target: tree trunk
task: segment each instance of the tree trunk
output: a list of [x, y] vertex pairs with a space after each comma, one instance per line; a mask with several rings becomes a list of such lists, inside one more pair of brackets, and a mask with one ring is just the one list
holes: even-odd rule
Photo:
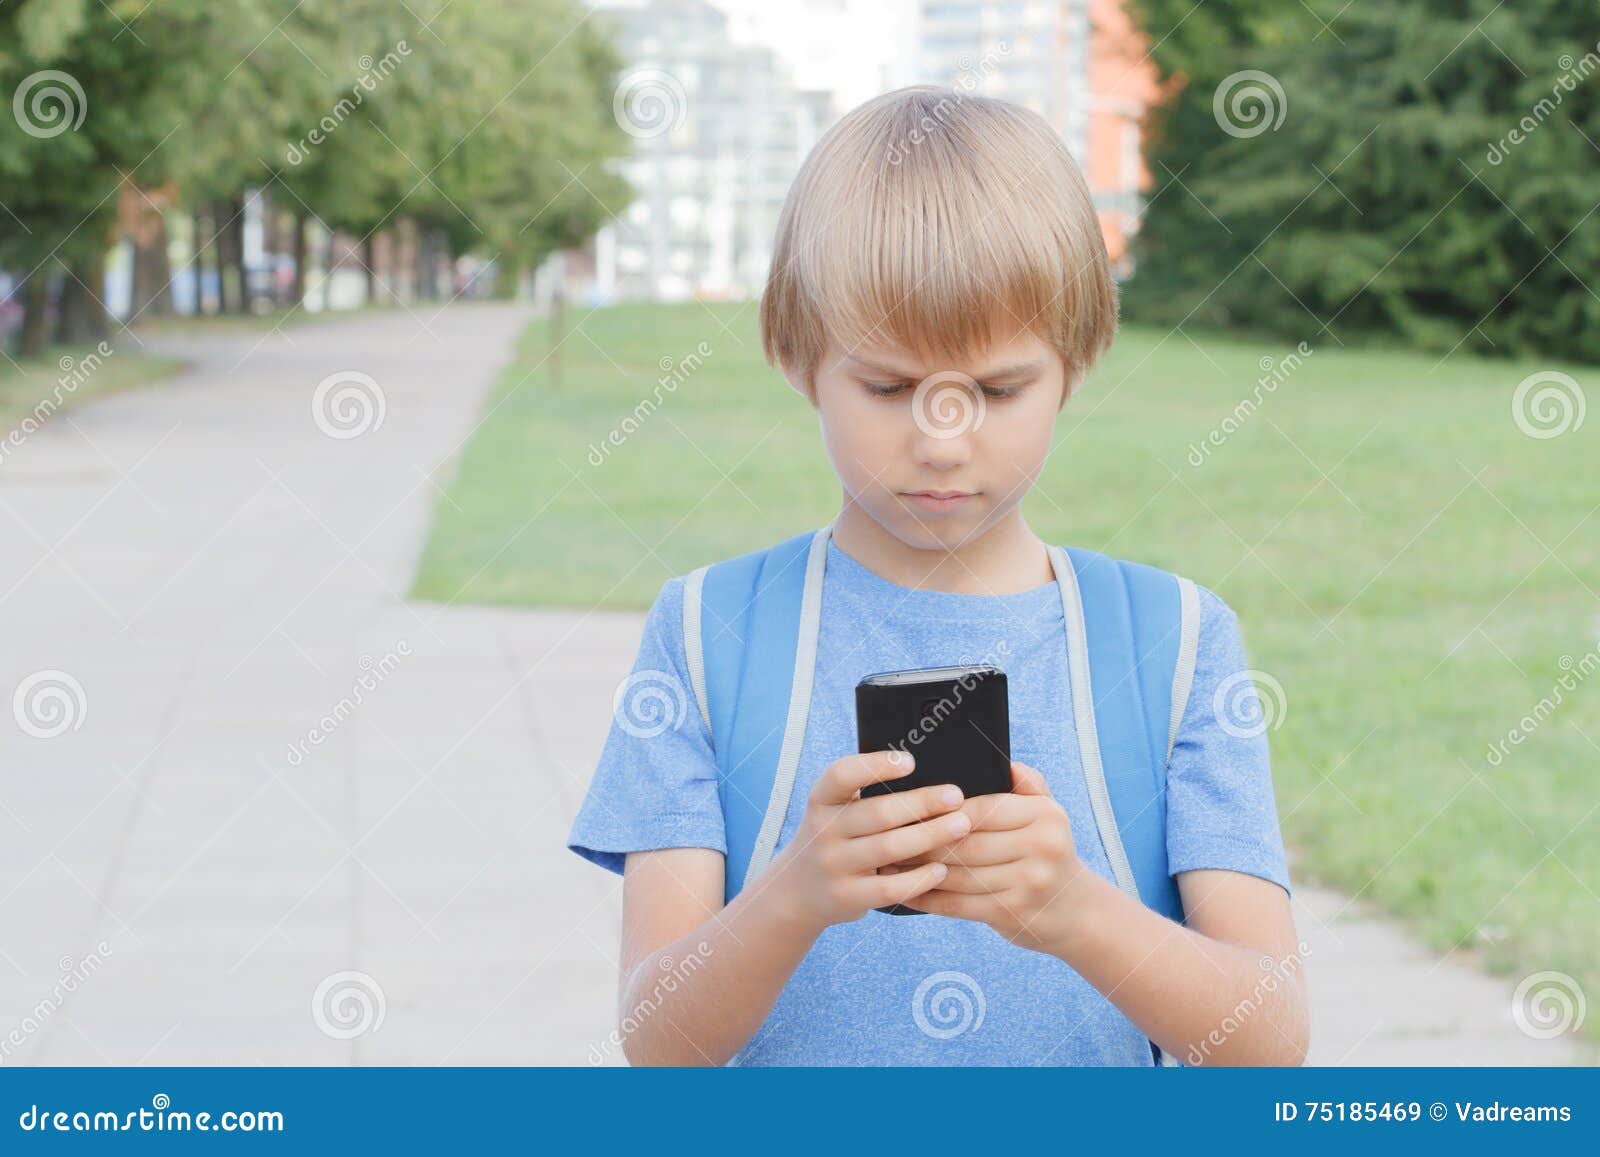
[[47, 281], [41, 269], [34, 272], [29, 278], [23, 289], [22, 296], [24, 314], [19, 336], [19, 353], [23, 358], [41, 355], [46, 348], [49, 330], [48, 306], [49, 298]]
[[228, 221], [228, 205], [224, 200], [212, 203], [212, 234], [210, 239], [214, 254], [214, 259], [217, 275], [219, 306], [221, 313], [238, 313], [238, 292], [232, 278], [232, 257], [228, 250], [231, 239]]
[[241, 313], [250, 314], [254, 312], [255, 297], [245, 260], [244, 241], [245, 203], [242, 196], [235, 196], [229, 204], [230, 218], [230, 253], [237, 272]]
[[306, 240], [307, 218], [302, 214], [297, 213], [293, 220], [293, 278], [290, 304], [296, 306], [303, 305], [306, 282], [306, 269], [307, 247]]
[[102, 254], [79, 258], [69, 266], [63, 265], [63, 276], [58, 308], [55, 340], [62, 344], [81, 344], [108, 334], [108, 320], [101, 296], [104, 280], [104, 258]]
[[137, 227], [132, 233], [134, 248], [130, 317], [155, 316], [169, 316], [173, 311], [170, 289], [171, 273], [168, 245], [169, 239], [164, 216], [161, 212], [147, 208]]
[[[104, 304], [106, 255], [105, 250], [100, 249], [79, 263], [77, 274], [93, 291], [86, 303], [86, 320], [87, 336], [92, 340], [107, 339], [110, 334], [110, 315]], [[163, 247], [163, 267], [166, 267], [165, 251]], [[163, 227], [162, 234], [164, 243], [165, 231]]]
[[194, 290], [194, 311], [197, 316], [207, 315], [205, 283], [204, 279], [206, 246], [206, 236], [202, 211], [197, 205], [191, 212], [191, 224], [192, 230], [190, 267], [192, 274]]
[[366, 284], [365, 288], [366, 296], [366, 303], [369, 307], [377, 303], [378, 281], [375, 265], [376, 256], [372, 233], [368, 232], [361, 242], [361, 258], [365, 273]]

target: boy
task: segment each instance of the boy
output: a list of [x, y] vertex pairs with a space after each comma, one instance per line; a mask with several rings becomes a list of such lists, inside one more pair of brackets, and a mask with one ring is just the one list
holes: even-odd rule
[[[827, 539], [809, 713], [772, 859], [724, 903], [727, 850], [716, 753], [702, 708], [703, 672], [687, 660], [684, 577], [665, 584], [647, 619], [633, 677], [620, 691], [616, 720], [568, 846], [624, 877], [621, 1015], [626, 1057], [634, 1064], [963, 1064], [1152, 1065], [1153, 1046], [1187, 1063], [1301, 1064], [1308, 1042], [1305, 996], [1264, 739], [1223, 715], [1223, 687], [1244, 688], [1243, 719], [1256, 709], [1234, 612], [1203, 587], [1192, 685], [1166, 768], [1167, 869], [1178, 883], [1183, 924], [1146, 907], [1112, 882], [1113, 868], [1095, 819], [1070, 692], [1068, 629], [1052, 559], [1058, 556], [1029, 529], [1018, 508], [1051, 449], [1054, 419], [1095, 358], [1109, 344], [1117, 318], [1106, 251], [1084, 179], [1057, 135], [1037, 115], [1001, 101], [918, 86], [877, 97], [845, 117], [812, 150], [786, 200], [761, 313], [764, 351], [817, 411], [829, 459], [842, 483], [842, 507]], [[864, 674], [972, 661], [995, 661], [1009, 673], [1013, 792], [964, 798], [941, 785], [861, 799], [865, 786], [910, 770], [905, 753], [855, 754], [854, 687]], [[637, 726], [621, 701], [635, 691], [668, 699], [672, 718]], [[894, 915], [874, 910], [901, 902], [926, 915]]]

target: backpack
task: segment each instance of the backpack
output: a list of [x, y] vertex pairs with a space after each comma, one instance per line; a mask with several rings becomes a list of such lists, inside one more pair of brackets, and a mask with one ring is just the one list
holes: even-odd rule
[[[1118, 887], [1148, 907], [1181, 923], [1184, 914], [1176, 883], [1166, 869], [1166, 769], [1194, 678], [1200, 618], [1198, 592], [1192, 580], [1081, 548], [1048, 549], [1063, 603], [1069, 676], [1080, 754], [1095, 821]], [[682, 633], [692, 690], [714, 746], [727, 847], [725, 898], [730, 900], [772, 860], [790, 802], [810, 708], [830, 525], [766, 548], [700, 568], [685, 577]], [[1175, 1064], [1151, 1043], [1158, 1064]]]

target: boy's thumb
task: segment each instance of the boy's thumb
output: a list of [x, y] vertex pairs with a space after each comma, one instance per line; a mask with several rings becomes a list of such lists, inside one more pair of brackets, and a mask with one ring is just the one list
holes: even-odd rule
[[1013, 791], [1017, 794], [1040, 796], [1051, 796], [1050, 791], [1042, 773], [1027, 765], [1013, 760], [1011, 766], [1013, 778]]

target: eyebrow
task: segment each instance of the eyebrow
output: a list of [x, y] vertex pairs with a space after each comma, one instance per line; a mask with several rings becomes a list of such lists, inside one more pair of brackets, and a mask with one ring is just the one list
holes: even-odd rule
[[[1005, 380], [1034, 375], [1043, 368], [1044, 362], [1038, 358], [997, 368], [981, 375], [976, 376], [978, 380], [985, 381]], [[893, 367], [873, 362], [868, 359], [851, 354], [845, 356], [847, 360], [867, 370], [891, 377], [911, 380], [918, 379], [918, 375]]]

